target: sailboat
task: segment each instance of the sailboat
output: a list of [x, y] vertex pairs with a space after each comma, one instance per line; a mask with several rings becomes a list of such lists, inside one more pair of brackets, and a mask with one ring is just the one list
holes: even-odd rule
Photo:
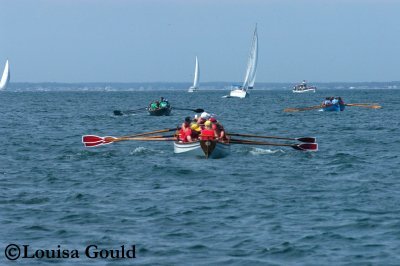
[[6, 88], [8, 84], [10, 79], [10, 75], [9, 66], [8, 60], [7, 59], [4, 70], [0, 83], [0, 90], [2, 90], [6, 89]]
[[256, 75], [257, 64], [258, 58], [258, 42], [257, 25], [254, 31], [251, 49], [249, 54], [247, 67], [244, 81], [242, 86], [236, 86], [231, 89], [229, 97], [233, 97], [244, 98], [248, 96], [248, 90], [253, 88], [254, 86]]
[[188, 92], [194, 92], [198, 90], [199, 88], [199, 82], [200, 72], [198, 60], [197, 56], [196, 55], [195, 68], [194, 77], [193, 86], [191, 86], [188, 90]]

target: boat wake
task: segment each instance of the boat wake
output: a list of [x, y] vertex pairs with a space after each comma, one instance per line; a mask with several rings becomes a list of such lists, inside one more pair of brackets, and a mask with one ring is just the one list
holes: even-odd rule
[[138, 147], [136, 148], [130, 152], [130, 155], [135, 155], [152, 154], [163, 153], [162, 151], [158, 151], [158, 150], [151, 149], [144, 147]]
[[253, 148], [249, 153], [253, 155], [257, 155], [270, 154], [280, 153], [284, 153], [284, 151], [280, 149], [276, 150], [267, 149], [257, 148]]

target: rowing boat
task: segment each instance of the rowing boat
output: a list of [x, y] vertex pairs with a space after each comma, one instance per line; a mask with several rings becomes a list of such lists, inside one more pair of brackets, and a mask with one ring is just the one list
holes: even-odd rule
[[337, 103], [335, 104], [334, 104], [323, 106], [323, 111], [344, 111], [345, 107], [345, 106], [346, 105]]
[[172, 108], [170, 106], [166, 106], [168, 107], [165, 107], [154, 109], [149, 108], [147, 109], [150, 115], [155, 116], [169, 116], [171, 112]]
[[230, 152], [230, 144], [221, 142], [216, 140], [201, 140], [194, 142], [189, 142], [185, 143], [181, 142], [174, 142], [174, 154], [184, 154], [194, 156], [209, 158], [213, 159], [226, 157]]

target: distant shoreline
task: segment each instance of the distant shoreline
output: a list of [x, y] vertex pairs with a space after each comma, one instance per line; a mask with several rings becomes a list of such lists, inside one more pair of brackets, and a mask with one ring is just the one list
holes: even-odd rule
[[[51, 82], [11, 82], [6, 90], [7, 91], [158, 91], [179, 91], [186, 90], [190, 87], [191, 83], [187, 82], [133, 82], [129, 83], [115, 82], [89, 82], [73, 83]], [[343, 89], [358, 89], [362, 90], [369, 89], [400, 89], [400, 81], [391, 81], [389, 82], [311, 82], [308, 84], [315, 86], [320, 90]], [[271, 82], [265, 83], [261, 82], [256, 84], [254, 90], [291, 90], [296, 83], [286, 82]], [[200, 84], [200, 91], [229, 90], [233, 84], [241, 84], [238, 82], [204, 82]]]

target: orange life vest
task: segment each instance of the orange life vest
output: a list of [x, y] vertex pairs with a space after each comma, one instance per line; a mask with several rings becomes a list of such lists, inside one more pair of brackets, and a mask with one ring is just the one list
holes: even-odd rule
[[201, 132], [201, 139], [204, 140], [214, 140], [215, 138], [215, 131], [211, 129], [203, 129]]

